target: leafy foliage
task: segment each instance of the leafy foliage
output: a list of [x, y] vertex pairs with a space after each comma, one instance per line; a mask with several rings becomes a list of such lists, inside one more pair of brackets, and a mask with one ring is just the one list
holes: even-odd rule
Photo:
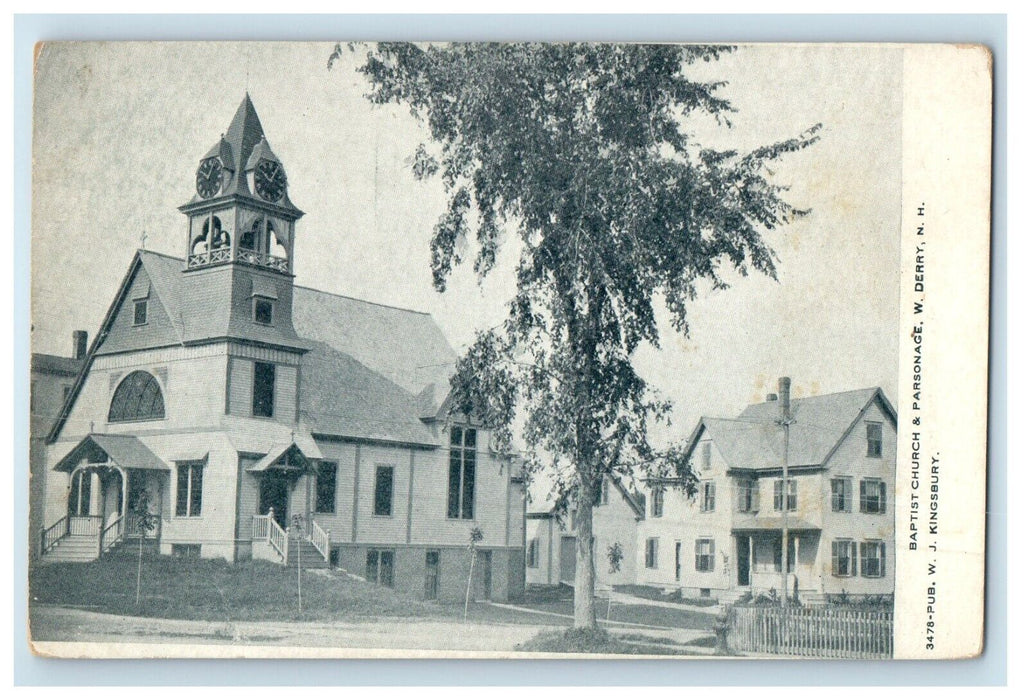
[[[501, 242], [518, 246], [517, 287], [504, 324], [481, 332], [460, 359], [452, 382], [453, 412], [476, 414], [495, 431], [499, 446], [510, 446], [515, 416], [523, 409], [529, 474], [546, 469], [555, 481], [555, 501], [588, 511], [605, 474], [633, 479], [640, 467], [651, 476], [670, 477], [692, 494], [696, 483], [681, 447], [658, 451], [651, 444], [648, 431], [655, 421], [667, 421], [671, 407], [636, 372], [631, 358], [642, 342], [660, 347], [655, 302], [662, 298], [677, 332], [689, 333], [687, 307], [704, 285], [723, 290], [725, 268], [743, 276], [751, 269], [775, 277], [775, 256], [761, 235], [805, 213], [782, 200], [785, 188], [770, 181], [769, 164], [816, 142], [820, 124], [797, 136], [744, 153], [704, 148], [685, 129], [688, 120], [703, 116], [729, 129], [733, 106], [718, 94], [723, 83], [690, 80], [685, 72], [698, 61], [712, 62], [733, 48], [721, 46], [578, 44], [444, 44], [379, 43], [368, 51], [359, 70], [369, 80], [372, 103], [402, 103], [428, 130], [432, 144], [418, 146], [412, 162], [416, 178], [441, 177], [449, 201], [432, 234], [431, 257], [434, 286], [442, 292], [452, 271], [470, 254], [474, 272], [483, 277], [494, 267]], [[328, 66], [342, 54], [338, 46]]]

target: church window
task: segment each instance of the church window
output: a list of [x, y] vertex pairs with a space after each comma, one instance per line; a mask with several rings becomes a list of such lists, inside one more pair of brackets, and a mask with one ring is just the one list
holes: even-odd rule
[[147, 323], [148, 313], [148, 299], [144, 298], [134, 300], [133, 305], [133, 325], [136, 326], [144, 325]]
[[122, 422], [164, 419], [165, 415], [163, 396], [159, 383], [154, 376], [144, 371], [134, 371], [122, 380], [115, 391], [111, 402], [108, 419], [109, 422]]
[[275, 365], [270, 363], [255, 362], [254, 369], [252, 415], [258, 417], [273, 417], [274, 405]]
[[203, 463], [180, 463], [177, 467], [176, 500], [176, 516], [187, 517], [193, 517], [201, 515], [203, 482]]
[[455, 426], [451, 428], [450, 456], [448, 486], [447, 518], [474, 519], [474, 499], [476, 468], [476, 452], [477, 432], [475, 428]]
[[273, 321], [273, 312], [274, 304], [272, 300], [264, 297], [254, 297], [253, 316], [255, 322], [264, 325], [271, 325]]

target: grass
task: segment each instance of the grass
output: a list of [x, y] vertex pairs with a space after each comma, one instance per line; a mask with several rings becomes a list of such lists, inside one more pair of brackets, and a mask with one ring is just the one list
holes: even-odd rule
[[666, 642], [676, 643], [672, 640], [664, 640], [645, 637], [644, 635], [616, 635], [600, 628], [571, 628], [566, 630], [555, 632], [541, 632], [527, 641], [515, 647], [515, 651], [558, 653], [612, 654], [643, 655], [695, 655], [681, 648], [670, 648], [666, 646], [654, 646]]
[[614, 587], [616, 591], [651, 600], [656, 600], [665, 602], [682, 603], [704, 607], [713, 607], [718, 605], [718, 601], [713, 598], [683, 598], [679, 589], [666, 593], [660, 589], [652, 586], [638, 585], [619, 585]]
[[438, 605], [418, 601], [399, 592], [333, 573], [328, 576], [306, 571], [302, 577], [303, 613], [297, 612], [297, 583], [295, 570], [263, 561], [229, 564], [223, 560], [187, 559], [159, 556], [145, 557], [143, 563], [141, 604], [135, 605], [136, 558], [125, 556], [85, 563], [65, 564], [57, 563], [39, 567], [30, 573], [30, 598], [33, 603], [81, 607], [107, 613], [187, 620], [313, 620], [322, 621], [390, 617], [449, 617], [448, 611]]

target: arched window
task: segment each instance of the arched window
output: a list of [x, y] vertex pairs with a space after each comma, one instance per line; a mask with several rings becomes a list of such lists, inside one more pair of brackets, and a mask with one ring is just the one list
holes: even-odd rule
[[108, 418], [108, 422], [119, 422], [163, 419], [165, 415], [163, 396], [159, 385], [155, 377], [144, 371], [136, 371], [131, 373], [121, 382], [116, 390], [112, 399]]

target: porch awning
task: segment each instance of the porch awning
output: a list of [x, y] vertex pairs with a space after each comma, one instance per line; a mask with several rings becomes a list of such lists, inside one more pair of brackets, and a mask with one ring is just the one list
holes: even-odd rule
[[[732, 533], [739, 533], [780, 532], [783, 526], [781, 517], [756, 517], [737, 520], [732, 526]], [[789, 516], [786, 521], [788, 530], [796, 532], [813, 531], [821, 531], [821, 526], [794, 516]]]
[[306, 468], [312, 459], [321, 459], [321, 452], [316, 449], [309, 452], [302, 449], [295, 440], [291, 442], [279, 443], [273, 446], [266, 455], [246, 470], [250, 472], [262, 472], [270, 468], [290, 470], [300, 470]]
[[63, 458], [55, 466], [53, 470], [71, 472], [84, 458], [91, 463], [109, 463], [127, 469], [138, 469], [170, 471], [169, 467], [159, 458], [141, 441], [137, 437], [125, 435], [91, 434], [84, 438]]

